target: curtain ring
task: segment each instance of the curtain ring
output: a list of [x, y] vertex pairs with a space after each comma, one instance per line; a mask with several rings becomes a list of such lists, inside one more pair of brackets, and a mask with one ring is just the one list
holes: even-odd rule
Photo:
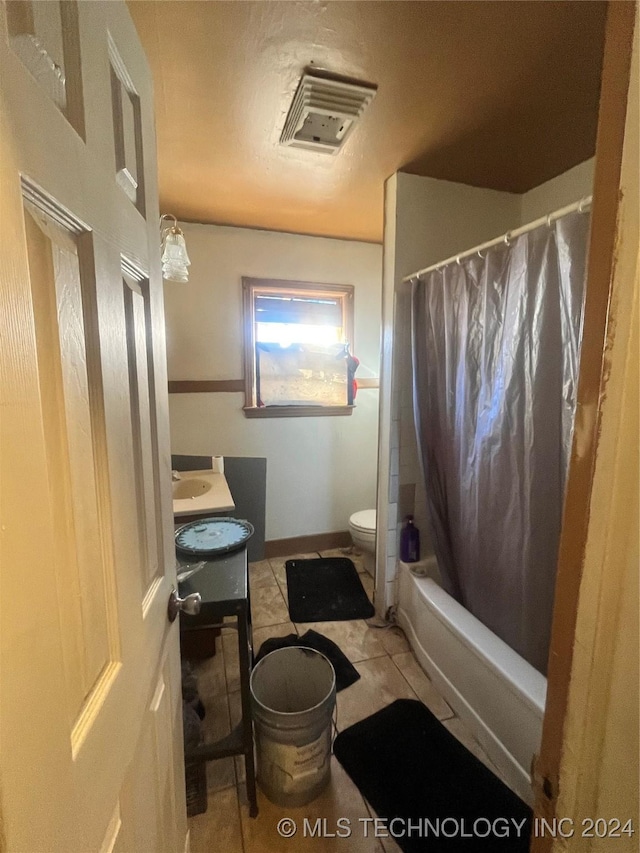
[[461, 266], [460, 254], [456, 258], [456, 264], [459, 266]]
[[175, 232], [177, 229], [177, 221], [176, 217], [172, 214], [162, 214], [160, 217], [160, 227], [162, 228], [162, 222], [169, 219], [173, 220], [173, 225], [169, 227]]
[[551, 228], [553, 220], [552, 219], [552, 213], [548, 214], [548, 215], [546, 219], [548, 228]]
[[587, 201], [587, 197], [583, 197], [580, 201], [578, 206], [578, 210], [579, 214], [584, 212]]
[[486, 256], [485, 254], [484, 256], [478, 248], [477, 253], [478, 257], [482, 260], [484, 260]]
[[511, 233], [509, 230], [504, 236], [504, 242], [506, 246], [510, 247], [511, 243]]

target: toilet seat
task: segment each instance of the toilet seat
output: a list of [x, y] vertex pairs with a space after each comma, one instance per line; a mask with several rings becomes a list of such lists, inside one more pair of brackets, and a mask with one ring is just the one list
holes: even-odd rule
[[349, 522], [350, 526], [355, 530], [364, 533], [375, 534], [376, 530], [376, 509], [369, 509], [367, 510], [359, 511], [351, 515]]

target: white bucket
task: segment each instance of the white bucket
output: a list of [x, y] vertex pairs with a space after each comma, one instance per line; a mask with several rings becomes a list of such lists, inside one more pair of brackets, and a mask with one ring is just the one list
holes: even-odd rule
[[314, 800], [329, 782], [331, 763], [331, 726], [336, 697], [335, 671], [327, 658], [315, 650], [299, 647], [290, 647], [274, 651], [264, 657], [253, 669], [250, 681], [257, 750], [258, 783], [268, 798], [278, 805], [296, 807]]

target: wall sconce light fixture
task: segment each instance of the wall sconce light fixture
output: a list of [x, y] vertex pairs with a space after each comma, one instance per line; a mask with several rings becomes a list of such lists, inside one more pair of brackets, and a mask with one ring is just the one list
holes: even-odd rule
[[[163, 214], [160, 219], [161, 237], [161, 257], [163, 278], [171, 281], [188, 282], [188, 267], [191, 263], [188, 255], [182, 230], [178, 227], [176, 217], [170, 214]], [[164, 220], [173, 220], [173, 224], [168, 226], [163, 225]]]

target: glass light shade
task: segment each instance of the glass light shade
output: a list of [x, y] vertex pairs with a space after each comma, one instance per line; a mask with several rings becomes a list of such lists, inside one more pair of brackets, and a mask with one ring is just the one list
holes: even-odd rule
[[162, 247], [162, 272], [165, 279], [173, 281], [184, 282], [188, 282], [188, 267], [191, 263], [187, 252], [184, 236], [180, 232], [169, 230], [165, 235]]

